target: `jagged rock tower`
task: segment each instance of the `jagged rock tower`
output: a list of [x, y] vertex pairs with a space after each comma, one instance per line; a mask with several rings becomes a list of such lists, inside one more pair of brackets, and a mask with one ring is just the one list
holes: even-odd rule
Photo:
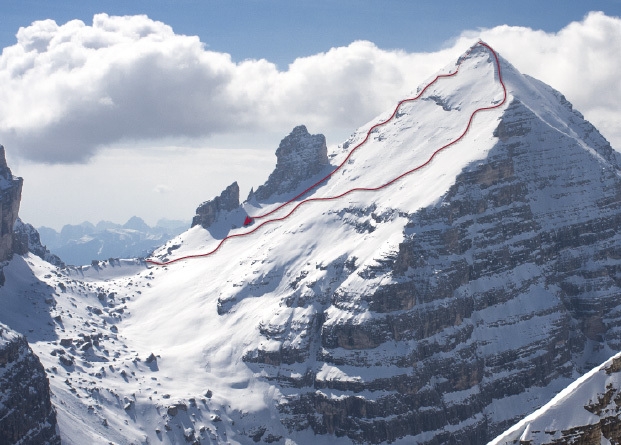
[[269, 177], [266, 183], [260, 186], [248, 198], [249, 202], [253, 198], [259, 201], [265, 200], [274, 195], [295, 191], [297, 186], [304, 181], [316, 175], [329, 165], [329, 160], [327, 154], [327, 148], [325, 136], [321, 134], [311, 135], [303, 124], [294, 128], [290, 134], [282, 140], [276, 152], [277, 160], [276, 167]]
[[193, 219], [191, 226], [201, 225], [205, 229], [209, 228], [214, 223], [221, 212], [231, 211], [239, 207], [239, 185], [235, 182], [229, 186], [217, 197], [212, 200], [203, 202], [196, 210], [196, 214]]

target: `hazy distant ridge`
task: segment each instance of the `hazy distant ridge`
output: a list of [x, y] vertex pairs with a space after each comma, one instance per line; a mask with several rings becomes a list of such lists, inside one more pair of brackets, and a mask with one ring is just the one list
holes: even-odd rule
[[100, 221], [95, 225], [89, 222], [84, 222], [78, 225], [65, 225], [60, 232], [48, 227], [38, 227], [42, 243], [53, 253], [57, 255], [67, 264], [79, 265], [88, 264], [95, 260], [101, 260], [111, 258], [123, 258], [144, 257], [156, 248], [175, 236], [185, 231], [190, 225], [189, 221], [171, 220], [163, 219], [158, 221], [154, 227], [149, 226], [141, 218], [134, 216], [124, 224], [118, 224], [108, 221]]

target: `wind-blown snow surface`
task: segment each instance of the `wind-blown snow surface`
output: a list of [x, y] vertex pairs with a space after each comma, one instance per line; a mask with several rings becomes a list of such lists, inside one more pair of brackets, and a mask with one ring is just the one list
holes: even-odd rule
[[[411, 375], [413, 368], [399, 365], [398, 357], [405, 357], [417, 346], [415, 341], [388, 340], [377, 343], [352, 333], [355, 352], [341, 339], [327, 351], [323, 336], [337, 325], [361, 325], [382, 317], [364, 297], [401, 280], [383, 266], [396, 259], [412, 214], [428, 206], [442, 205], [441, 201], [463, 171], [482, 162], [499, 141], [493, 132], [515, 99], [541, 119], [542, 125], [564, 138], [572, 138], [603, 169], [611, 169], [611, 161], [592, 147], [606, 145], [599, 134], [581, 131], [576, 113], [560, 105], [557, 93], [533, 79], [525, 78], [501, 59], [508, 96], [504, 106], [476, 114], [471, 128], [462, 140], [438, 154], [428, 166], [377, 192], [355, 192], [340, 200], [305, 204], [286, 220], [266, 225], [247, 237], [229, 240], [212, 256], [151, 268], [136, 260], [60, 271], [31, 255], [16, 258], [4, 269], [7, 281], [0, 293], [4, 308], [0, 321], [25, 334], [48, 371], [64, 443], [179, 443], [199, 437], [202, 443], [254, 443], [259, 440], [286, 443], [350, 443], [351, 439], [328, 434], [336, 431], [329, 421], [317, 437], [309, 424], [289, 422], [300, 413], [287, 412], [287, 404], [301, 394], [318, 394], [333, 402], [353, 395], [360, 400], [379, 400], [395, 389], [368, 390], [364, 382]], [[456, 76], [438, 80], [419, 100], [402, 105], [394, 120], [373, 132], [371, 140], [357, 151], [343, 168], [312, 193], [312, 197], [330, 197], [356, 187], [376, 187], [427, 161], [432, 152], [462, 134], [474, 109], [500, 103], [504, 95], [493, 58], [486, 48], [477, 45], [463, 60]], [[567, 316], [557, 314], [559, 303], [535, 285], [529, 294], [481, 311], [434, 336], [437, 345], [456, 336], [465, 325], [478, 329], [469, 341], [478, 354], [491, 356], [532, 341], [550, 342], [546, 335]], [[551, 380], [551, 384], [492, 401], [487, 414], [491, 423], [508, 422], [543, 404], [574, 377], [571, 370]], [[198, 225], [163, 246], [155, 255], [162, 259], [205, 253], [221, 242]], [[538, 266], [532, 264], [508, 272], [503, 280], [481, 278], [475, 283], [483, 291], [506, 285], [519, 287]], [[440, 433], [453, 434], [485, 419], [475, 409], [471, 417], [458, 424], [423, 430], [415, 437], [401, 439], [405, 443], [430, 441]], [[331, 164], [338, 165], [372, 125], [389, 117], [392, 110], [357, 130], [346, 143], [330, 150]], [[320, 176], [255, 208], [246, 202], [244, 209], [250, 215], [267, 213], [317, 180]], [[439, 402], [448, 407], [466, 403], [480, 391], [479, 385], [465, 385], [463, 391], [449, 393]], [[527, 332], [505, 315], [524, 307], [532, 311]], [[554, 202], [543, 202], [535, 211], [549, 213], [552, 224], [565, 210]], [[231, 227], [229, 235], [253, 230], [232, 219], [240, 211], [221, 216]], [[346, 359], [353, 352], [365, 366], [352, 366]], [[286, 206], [271, 217], [285, 215], [292, 206]], [[451, 63], [442, 73], [452, 72], [457, 66]], [[342, 389], [348, 386], [364, 388], [354, 392]], [[611, 353], [605, 348], [600, 355], [606, 359]], [[445, 384], [440, 378], [429, 385]], [[589, 215], [576, 214], [577, 221]]]

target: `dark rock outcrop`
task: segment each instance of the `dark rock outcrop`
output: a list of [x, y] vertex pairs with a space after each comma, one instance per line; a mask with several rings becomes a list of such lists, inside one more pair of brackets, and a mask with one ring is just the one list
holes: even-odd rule
[[50, 391], [49, 384], [42, 365], [23, 337], [10, 330], [4, 325], [0, 324], [0, 444], [14, 444], [18, 443], [24, 445], [57, 444], [61, 443], [57, 428], [56, 414], [50, 400]]
[[18, 216], [23, 182], [22, 178], [14, 177], [6, 162], [4, 147], [0, 145], [0, 262], [5, 261], [11, 258], [14, 252], [13, 247], [14, 236], [13, 235], [13, 228]]
[[301, 182], [310, 178], [318, 173], [329, 164], [325, 135], [320, 134], [310, 135], [305, 126], [301, 125], [294, 128], [290, 134], [282, 140], [276, 152], [277, 160], [275, 169], [270, 175], [266, 183], [250, 194], [248, 200], [255, 198], [260, 201], [266, 199], [275, 194], [280, 194], [293, 191]]
[[216, 220], [219, 214], [224, 211], [231, 211], [236, 209], [240, 206], [239, 199], [239, 187], [236, 181], [223, 191], [220, 196], [216, 197], [212, 200], [204, 202], [196, 208], [196, 214], [193, 219], [191, 226], [201, 225], [204, 228], [209, 228]]
[[14, 225], [14, 254], [23, 255], [30, 252], [44, 260], [56, 266], [61, 267], [65, 266], [64, 262], [56, 255], [52, 254], [44, 245], [42, 245], [38, 231], [30, 224], [22, 222], [20, 218], [17, 218]]

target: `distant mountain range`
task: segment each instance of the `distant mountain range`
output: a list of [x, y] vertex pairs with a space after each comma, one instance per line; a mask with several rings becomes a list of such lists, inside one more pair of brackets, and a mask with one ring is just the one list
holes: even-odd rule
[[90, 264], [94, 260], [102, 260], [112, 258], [127, 258], [144, 257], [167, 241], [188, 229], [190, 225], [189, 221], [161, 219], [153, 228], [140, 218], [135, 215], [124, 224], [118, 224], [108, 221], [100, 221], [95, 225], [89, 222], [84, 222], [78, 225], [65, 225], [60, 232], [48, 227], [41, 227], [37, 229], [40, 235], [41, 241], [52, 253], [58, 256], [67, 264], [76, 265]]

